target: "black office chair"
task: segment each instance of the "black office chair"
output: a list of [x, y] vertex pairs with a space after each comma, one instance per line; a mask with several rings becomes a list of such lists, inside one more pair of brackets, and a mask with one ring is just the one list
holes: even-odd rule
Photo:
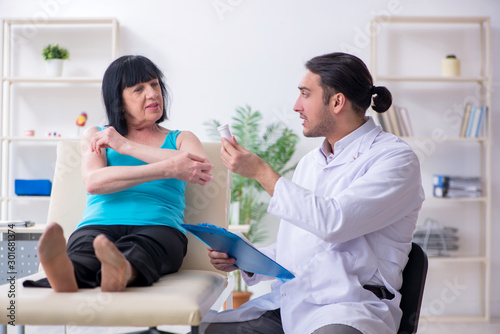
[[417, 332], [419, 318], [425, 283], [428, 267], [428, 260], [426, 254], [418, 244], [412, 242], [412, 247], [409, 256], [408, 262], [403, 271], [403, 283], [400, 292], [402, 296], [400, 307], [403, 312], [398, 334], [413, 334]]

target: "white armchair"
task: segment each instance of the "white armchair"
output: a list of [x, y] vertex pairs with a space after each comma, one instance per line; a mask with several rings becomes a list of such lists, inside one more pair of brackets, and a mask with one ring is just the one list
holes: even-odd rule
[[[55, 293], [52, 289], [40, 288], [24, 288], [21, 283], [26, 279], [35, 279], [44, 277], [43, 272], [17, 280], [15, 299], [7, 298], [9, 285], [0, 286], [0, 324], [6, 324], [11, 320], [4, 315], [11, 301], [15, 300], [15, 325], [62, 325], [85, 326], [145, 326], [150, 328], [161, 325], [190, 325], [193, 333], [198, 333], [198, 327], [203, 316], [223, 293], [230, 295], [226, 288], [228, 283], [226, 274], [215, 270], [208, 260], [206, 246], [192, 235], [188, 233], [188, 250], [182, 266], [179, 272], [164, 276], [150, 287], [128, 287], [125, 292], [103, 293], [100, 288], [90, 289], [81, 289], [75, 293]], [[80, 172], [80, 152], [79, 141], [62, 141], [57, 146], [57, 160], [49, 209], [48, 222], [57, 222], [63, 226], [66, 238], [70, 235], [81, 218], [85, 205], [86, 194]], [[185, 224], [209, 223], [227, 228], [230, 198], [231, 176], [220, 160], [220, 143], [204, 143], [203, 146], [215, 167], [212, 172], [214, 179], [206, 186], [188, 184], [186, 188], [186, 201]]]

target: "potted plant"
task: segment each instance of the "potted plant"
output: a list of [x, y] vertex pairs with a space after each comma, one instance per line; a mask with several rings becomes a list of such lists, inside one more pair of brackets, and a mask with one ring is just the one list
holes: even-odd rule
[[[250, 106], [236, 108], [236, 115], [232, 118], [233, 122], [230, 126], [232, 133], [236, 138], [239, 144], [259, 156], [279, 174], [284, 175], [294, 170], [295, 166], [288, 166], [289, 162], [294, 154], [299, 137], [282, 122], [274, 122], [262, 128], [262, 114], [258, 111], [253, 111]], [[231, 194], [231, 217], [237, 217], [236, 225], [249, 225], [248, 232], [242, 234], [253, 244], [265, 241], [267, 234], [262, 228], [262, 220], [267, 213], [268, 204], [264, 197], [265, 190], [258, 182], [252, 179], [248, 179], [234, 173]], [[246, 285], [242, 283], [240, 272], [236, 270], [236, 285], [233, 294], [233, 304], [235, 308], [239, 305], [236, 300], [240, 294], [245, 294], [247, 301], [252, 293], [247, 291]], [[211, 138], [221, 140], [217, 129], [222, 123], [213, 119], [204, 123], [208, 130]], [[229, 224], [234, 224], [231, 218]]]
[[68, 49], [60, 47], [59, 44], [52, 45], [50, 44], [45, 46], [42, 52], [45, 62], [46, 66], [47, 74], [52, 77], [61, 76], [62, 72], [63, 60], [69, 59], [70, 55]]

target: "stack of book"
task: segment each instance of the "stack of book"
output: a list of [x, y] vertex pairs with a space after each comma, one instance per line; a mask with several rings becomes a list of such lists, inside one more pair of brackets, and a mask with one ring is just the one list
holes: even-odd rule
[[374, 112], [374, 117], [375, 119], [385, 132], [391, 133], [401, 137], [410, 137], [414, 136], [414, 134], [411, 122], [409, 113], [407, 109], [403, 107], [391, 106], [386, 112], [380, 113]]
[[459, 136], [462, 137], [479, 137], [486, 135], [485, 127], [486, 128], [488, 109], [486, 106], [475, 106], [469, 103], [468, 102], [465, 106], [461, 124]]
[[470, 198], [476, 198], [482, 196], [482, 192], [481, 181], [480, 177], [457, 176], [451, 175], [447, 175], [435, 174], [433, 177], [433, 196], [441, 198], [461, 198], [465, 197]]
[[420, 245], [426, 252], [430, 256], [449, 256], [449, 251], [455, 251], [459, 248], [458, 244], [459, 238], [457, 234], [458, 229], [454, 227], [441, 227], [439, 223], [436, 220], [427, 218], [423, 226], [418, 227], [414, 233], [412, 241]]

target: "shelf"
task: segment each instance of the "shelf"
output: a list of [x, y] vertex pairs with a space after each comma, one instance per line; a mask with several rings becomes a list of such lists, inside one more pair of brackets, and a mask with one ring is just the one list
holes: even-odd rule
[[484, 137], [446, 137], [442, 138], [430, 137], [407, 137], [401, 136], [400, 138], [406, 141], [425, 141], [430, 140], [438, 142], [476, 142], [487, 143], [488, 139]]
[[489, 318], [484, 316], [467, 316], [462, 315], [458, 316], [421, 316], [422, 319], [433, 322], [458, 322], [456, 321], [465, 322], [480, 322], [489, 321]]
[[23, 201], [27, 200], [36, 201], [48, 201], [50, 200], [50, 196], [9, 196], [4, 199], [7, 201]]
[[[491, 45], [490, 17], [443, 17], [377, 16], [370, 23], [370, 47], [371, 69], [375, 86], [380, 82], [398, 95], [401, 104], [408, 103], [418, 105], [423, 110], [418, 115], [418, 122], [429, 130], [428, 135], [436, 128], [446, 127], [452, 137], [400, 137], [417, 150], [419, 142], [450, 145], [451, 150], [442, 153], [425, 155], [431, 160], [431, 164], [421, 165], [423, 175], [431, 175], [437, 172], [456, 174], [480, 174], [483, 192], [481, 197], [469, 198], [441, 198], [433, 197], [431, 192], [422, 204], [440, 219], [458, 209], [457, 215], [464, 214], [464, 218], [457, 227], [462, 228], [469, 216], [474, 216], [477, 229], [460, 242], [464, 245], [478, 243], [481, 248], [480, 255], [472, 256], [429, 257], [429, 264], [433, 265], [432, 271], [448, 279], [453, 277], [449, 268], [461, 271], [464, 265], [468, 267], [470, 278], [478, 288], [478, 293], [468, 297], [471, 304], [478, 303], [477, 307], [471, 308], [454, 301], [449, 302], [455, 304], [448, 310], [427, 316], [423, 315], [421, 319], [443, 321], [488, 321], [491, 313], [490, 297], [491, 293], [491, 209], [494, 204], [491, 199], [492, 190], [491, 183], [492, 169], [491, 146], [492, 127], [490, 114], [494, 112], [492, 108]], [[464, 105], [472, 97], [476, 106], [487, 106], [489, 115], [485, 118], [484, 133], [481, 137], [458, 137], [459, 131], [451, 128], [453, 122], [445, 108]], [[464, 75], [457, 77], [441, 77], [436, 62], [443, 57], [445, 49], [453, 50], [458, 47], [465, 55], [466, 63]], [[465, 154], [473, 153], [479, 156], [472, 161], [467, 160], [463, 167], [456, 165], [455, 158], [463, 156], [465, 150]], [[434, 292], [433, 288], [438, 289], [442, 282], [435, 280], [427, 280], [424, 295]], [[428, 67], [428, 72], [417, 72], [415, 64], [424, 66], [426, 59], [433, 59], [434, 63]], [[432, 52], [421, 59], [421, 55], [414, 52], [422, 43], [422, 52]], [[468, 45], [467, 38], [477, 39], [477, 45]], [[420, 95], [428, 91], [432, 93], [422, 101]], [[429, 295], [430, 305], [439, 298]], [[379, 66], [378, 59], [384, 59], [383, 66]], [[473, 315], [462, 316], [463, 310], [468, 313]], [[395, 66], [391, 66], [393, 59], [397, 59]], [[427, 125], [426, 116], [432, 116]], [[394, 23], [399, 25], [384, 29]], [[463, 113], [454, 113], [458, 115], [463, 117]], [[454, 112], [464, 110], [451, 109]], [[382, 45], [382, 53], [378, 50]], [[465, 30], [467, 37], [463, 37]]]
[[487, 203], [488, 199], [485, 197], [469, 198], [465, 197], [459, 198], [445, 198], [431, 197], [427, 197], [424, 202], [440, 202], [444, 201], [449, 202], [482, 202]]
[[466, 197], [454, 198], [447, 198], [431, 197], [427, 197], [424, 202], [440, 202], [444, 201], [449, 202], [481, 202], [486, 203], [488, 202], [488, 198], [484, 197], [480, 197], [470, 198]]
[[50, 84], [58, 83], [65, 84], [102, 84], [102, 78], [90, 77], [52, 77], [54, 78], [46, 77], [4, 77], [1, 82], [16, 83], [26, 83], [45, 84], [43, 83]]
[[73, 140], [78, 140], [81, 138], [73, 137], [31, 137], [27, 136], [25, 137], [2, 137], [3, 142], [4, 141], [13, 142], [19, 142], [23, 141], [28, 142], [55, 142]]
[[378, 17], [374, 20], [378, 23], [418, 23], [451, 24], [479, 24], [484, 23], [489, 21], [491, 19], [488, 17], [424, 17], [402, 16], [384, 16], [382, 17]]
[[[56, 104], [71, 103], [74, 108], [78, 108], [79, 100], [97, 105], [102, 103], [102, 98], [92, 90], [101, 89], [103, 71], [95, 72], [91, 70], [103, 67], [116, 59], [119, 54], [119, 23], [116, 18], [109, 17], [93, 18], [86, 17], [74, 18], [50, 18], [36, 22], [35, 26], [43, 35], [32, 37], [33, 48], [20, 48], [22, 40], [18, 35], [33, 26], [33, 19], [15, 17], [13, 18], [2, 18], [2, 65], [0, 69], [0, 99], [1, 103], [0, 156], [2, 163], [2, 171], [0, 181], [0, 219], [7, 220], [18, 209], [24, 210], [25, 203], [29, 203], [30, 215], [41, 216], [34, 220], [45, 221], [47, 212], [46, 207], [50, 200], [50, 196], [15, 196], [12, 169], [20, 168], [22, 172], [18, 173], [30, 178], [30, 166], [24, 171], [24, 164], [30, 163], [23, 158], [28, 155], [22, 150], [15, 150], [17, 146], [44, 157], [46, 152], [55, 153], [57, 143], [63, 141], [75, 141], [80, 139], [79, 133], [84, 131], [66, 120], [67, 114], [63, 114], [65, 108], [42, 108], [41, 112], [46, 112], [54, 119], [64, 118], [64, 122], [58, 125], [62, 129], [54, 129], [59, 133], [63, 133], [63, 137], [49, 136], [49, 120], [37, 113], [38, 120], [27, 129], [36, 129], [36, 136], [23, 136], [23, 129], [18, 129], [29, 116], [29, 112], [35, 111], [38, 106], [35, 99], [20, 103], [18, 99], [23, 100], [24, 95], [36, 90], [40, 96], [57, 97]], [[76, 72], [60, 77], [48, 77], [45, 73], [39, 51], [35, 51], [35, 46], [45, 44], [47, 38], [58, 38], [59, 35], [71, 43], [82, 40], [93, 41], [98, 51], [95, 55], [95, 61], [87, 57], [87, 50], [78, 48], [79, 52], [74, 58]], [[44, 176], [49, 174], [54, 167], [40, 161]], [[61, 89], [72, 91], [71, 96], [61, 96]], [[100, 109], [89, 109], [101, 113]]]
[[[68, 19], [62, 19], [54, 18], [56, 19], [38, 20], [37, 19], [36, 26], [51, 25], [79, 25], [98, 24], [107, 25], [112, 24], [116, 24], [119, 22], [113, 18], [90, 18]], [[34, 23], [32, 19], [12, 18], [14, 19], [5, 19], [4, 22], [11, 25], [33, 25]]]
[[435, 257], [429, 256], [428, 258], [430, 262], [435, 262], [438, 264], [443, 262], [450, 263], [459, 263], [457, 264], [466, 263], [487, 263], [488, 259], [484, 257], [480, 256], [462, 256], [452, 257], [454, 256], [446, 257]]
[[407, 82], [438, 82], [449, 83], [453, 82], [460, 83], [483, 83], [488, 81], [490, 79], [482, 77], [429, 77], [407, 76], [409, 77], [401, 76], [377, 76], [377, 81], [384, 81]]

